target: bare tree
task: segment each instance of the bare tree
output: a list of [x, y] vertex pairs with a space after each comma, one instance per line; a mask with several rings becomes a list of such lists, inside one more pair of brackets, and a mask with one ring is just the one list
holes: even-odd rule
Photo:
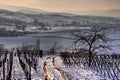
[[105, 28], [95, 27], [90, 28], [92, 29], [84, 30], [79, 30], [75, 32], [72, 33], [72, 39], [74, 39], [74, 43], [78, 43], [77, 44], [79, 43], [79, 47], [80, 45], [83, 49], [83, 46], [87, 51], [88, 49], [89, 57], [89, 66], [91, 66], [92, 57], [93, 53], [99, 51], [103, 49], [110, 49], [109, 42], [110, 41], [111, 41], [105, 33], [105, 31], [104, 33]]
[[36, 27], [37, 26], [39, 25], [39, 20], [38, 19], [34, 19], [33, 23]]

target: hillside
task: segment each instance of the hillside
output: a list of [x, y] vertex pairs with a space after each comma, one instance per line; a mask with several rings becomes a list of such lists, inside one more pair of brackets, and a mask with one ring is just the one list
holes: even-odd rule
[[98, 26], [105, 27], [119, 27], [120, 21], [120, 19], [119, 18], [109, 17], [92, 16], [85, 16], [75, 15], [64, 13], [47, 13], [43, 14], [45, 13], [35, 14], [27, 14], [20, 12], [15, 12], [6, 10], [2, 10], [1, 8], [0, 13], [0, 25], [9, 25], [7, 24], [12, 25], [18, 23], [16, 22], [21, 22], [30, 23], [34, 21], [34, 19], [36, 19], [40, 22], [42, 22], [46, 24], [46, 26], [52, 27], [56, 27], [58, 26], [65, 27], [63, 26], [67, 27], [72, 26], [76, 27], [85, 26], [92, 26], [97, 24]]

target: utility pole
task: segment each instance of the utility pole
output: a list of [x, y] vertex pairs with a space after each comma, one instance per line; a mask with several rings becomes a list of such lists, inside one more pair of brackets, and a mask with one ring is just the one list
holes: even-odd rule
[[40, 50], [40, 40], [38, 38], [36, 44], [37, 50]]

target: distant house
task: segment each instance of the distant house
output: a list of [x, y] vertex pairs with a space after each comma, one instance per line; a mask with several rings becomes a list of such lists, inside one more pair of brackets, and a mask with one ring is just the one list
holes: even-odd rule
[[36, 32], [37, 31], [37, 27], [26, 27], [25, 31], [26, 30], [28, 32]]
[[15, 30], [18, 32], [24, 32], [24, 30]]
[[29, 26], [25, 28], [25, 31], [30, 32], [38, 32], [41, 28], [41, 26]]

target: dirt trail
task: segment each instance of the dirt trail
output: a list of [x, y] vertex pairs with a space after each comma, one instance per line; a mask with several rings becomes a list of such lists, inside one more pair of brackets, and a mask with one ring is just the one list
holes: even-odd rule
[[[44, 67], [43, 65], [44, 72], [45, 80], [67, 80], [67, 77], [66, 76], [61, 69], [57, 68], [55, 64], [55, 57], [50, 57], [46, 58], [46, 59], [44, 63]], [[57, 75], [57, 76], [56, 77], [56, 75]]]

